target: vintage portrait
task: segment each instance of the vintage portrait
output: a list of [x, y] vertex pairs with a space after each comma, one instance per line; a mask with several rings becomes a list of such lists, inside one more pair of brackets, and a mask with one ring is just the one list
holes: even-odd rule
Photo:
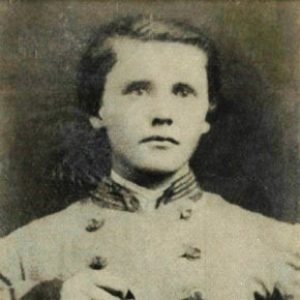
[[299, 125], [300, 44], [297, 37], [300, 27], [300, 4], [296, 1], [116, 1], [49, 1], [9, 1], [0, 3], [0, 53], [1, 85], [0, 122], [1, 126], [0, 167], [0, 300], [111, 300], [115, 299], [158, 300], [300, 300]]

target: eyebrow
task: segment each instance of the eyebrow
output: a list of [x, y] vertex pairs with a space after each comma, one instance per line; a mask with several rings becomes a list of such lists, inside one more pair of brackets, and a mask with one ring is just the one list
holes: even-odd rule
[[143, 89], [147, 91], [149, 91], [151, 89], [151, 85], [152, 85], [150, 81], [142, 80], [140, 81], [134, 81], [127, 83], [123, 89], [122, 90], [122, 94], [125, 95], [133, 91], [140, 90], [138, 89]]
[[180, 82], [179, 82], [175, 84], [172, 89], [173, 91], [177, 89], [182, 89], [187, 91], [195, 96], [197, 96], [197, 91], [190, 85], [186, 83]]

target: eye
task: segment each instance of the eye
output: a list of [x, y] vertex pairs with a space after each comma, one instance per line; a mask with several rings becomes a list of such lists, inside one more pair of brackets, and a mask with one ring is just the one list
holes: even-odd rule
[[123, 95], [129, 95], [142, 96], [150, 93], [151, 87], [151, 83], [148, 81], [133, 81], [126, 85], [122, 92]]
[[194, 88], [193, 89], [190, 85], [182, 83], [177, 83], [179, 84], [175, 84], [172, 89], [173, 94], [181, 97], [184, 98], [191, 96], [196, 96], [197, 94]]
[[148, 92], [145, 88], [135, 88], [137, 89], [133, 89], [128, 93], [131, 94], [138, 96], [142, 96], [146, 94], [148, 94], [149, 90]]

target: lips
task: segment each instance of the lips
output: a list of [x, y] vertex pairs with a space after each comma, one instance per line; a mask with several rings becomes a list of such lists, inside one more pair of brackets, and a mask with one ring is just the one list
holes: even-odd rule
[[173, 144], [178, 145], [180, 144], [179, 141], [175, 140], [176, 139], [169, 137], [159, 136], [155, 135], [157, 136], [152, 136], [145, 138], [140, 141], [140, 143], [144, 143], [156, 141], [157, 142], [169, 142]]

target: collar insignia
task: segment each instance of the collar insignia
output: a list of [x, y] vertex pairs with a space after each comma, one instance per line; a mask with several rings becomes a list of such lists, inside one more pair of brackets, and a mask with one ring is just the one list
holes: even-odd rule
[[[139, 201], [135, 195], [127, 188], [121, 185], [114, 181], [109, 177], [104, 177], [98, 186], [94, 191], [90, 192], [92, 198], [96, 203], [102, 207], [107, 208], [126, 211], [133, 212], [140, 210], [140, 205]], [[193, 173], [191, 171], [185, 175], [177, 179], [170, 184], [168, 188], [166, 188], [160, 197], [156, 200], [156, 209], [162, 204], [167, 204], [173, 201], [184, 198], [188, 198], [194, 201], [196, 201], [200, 199], [202, 195], [202, 192], [197, 182]]]

